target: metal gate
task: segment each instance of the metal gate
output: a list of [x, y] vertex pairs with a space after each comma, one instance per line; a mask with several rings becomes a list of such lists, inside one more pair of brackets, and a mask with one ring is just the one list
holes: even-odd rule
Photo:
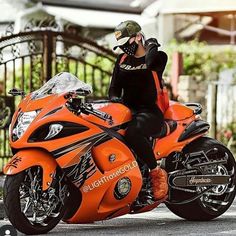
[[9, 121], [14, 110], [15, 106], [19, 102], [18, 98], [11, 97], [7, 94], [9, 90], [15, 87], [23, 90], [27, 93], [40, 87], [43, 83], [54, 75], [62, 71], [67, 71], [72, 73], [82, 80], [92, 85], [93, 89], [93, 98], [97, 98], [106, 97], [109, 82], [115, 59], [113, 52], [100, 46], [93, 41], [70, 32], [60, 32], [46, 28], [37, 28], [37, 30], [22, 32], [0, 38], [0, 173], [4, 163], [11, 155], [11, 151], [8, 144], [8, 129]]
[[231, 83], [213, 82], [208, 85], [208, 106], [207, 104], [208, 110], [208, 120], [211, 124], [211, 136], [221, 141], [230, 148], [233, 153], [236, 154], [236, 96], [235, 98], [236, 90], [236, 83]]

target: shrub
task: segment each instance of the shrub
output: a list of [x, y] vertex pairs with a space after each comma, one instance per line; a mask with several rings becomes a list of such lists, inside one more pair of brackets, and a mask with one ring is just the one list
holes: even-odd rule
[[229, 68], [236, 68], [236, 62], [235, 58], [236, 56], [236, 52], [235, 47], [231, 46], [215, 46], [209, 45], [204, 42], [199, 42], [195, 40], [188, 42], [178, 42], [174, 39], [168, 46], [167, 44], [166, 50], [169, 56], [169, 60], [166, 71], [166, 74], [170, 74], [170, 70], [172, 63], [172, 56], [173, 52], [179, 52], [183, 54], [183, 75], [197, 75], [201, 76], [205, 79], [209, 80], [216, 79], [217, 74], [222, 70]]

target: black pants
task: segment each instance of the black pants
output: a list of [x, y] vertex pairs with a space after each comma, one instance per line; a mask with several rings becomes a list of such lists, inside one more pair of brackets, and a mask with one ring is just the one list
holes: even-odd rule
[[164, 118], [162, 112], [158, 109], [157, 111], [151, 112], [153, 111], [143, 110], [137, 111], [133, 116], [133, 118], [128, 127], [126, 131], [125, 138], [128, 143], [130, 146], [135, 152], [140, 160], [147, 164], [150, 170], [156, 168], [157, 164], [153, 151], [151, 141], [150, 143], [149, 137], [160, 132], [161, 128], [162, 127], [164, 122]]

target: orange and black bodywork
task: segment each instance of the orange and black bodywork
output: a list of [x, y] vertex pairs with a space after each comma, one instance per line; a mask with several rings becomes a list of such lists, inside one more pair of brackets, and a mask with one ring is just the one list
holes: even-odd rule
[[[81, 111], [76, 114], [70, 110], [68, 99], [63, 93], [59, 95], [50, 95], [41, 99], [33, 100], [30, 95], [23, 99], [13, 117], [10, 133], [10, 143], [14, 156], [5, 167], [3, 172], [7, 175], [13, 175], [27, 169], [32, 166], [40, 166], [43, 170], [43, 190], [46, 190], [50, 185], [56, 168], [60, 168], [65, 174], [68, 180], [77, 190], [69, 202], [67, 210], [64, 217], [65, 221], [70, 223], [87, 222], [106, 219], [125, 214], [130, 212], [130, 205], [134, 202], [138, 195], [142, 186], [142, 176], [135, 158], [135, 155], [125, 142], [124, 136], [127, 125], [132, 117], [131, 112], [126, 106], [116, 103], [106, 103], [101, 106], [97, 110], [112, 117], [112, 122], [107, 122], [92, 114], [85, 114]], [[165, 113], [166, 125], [164, 131], [155, 138], [154, 151], [157, 159], [168, 158], [168, 155], [174, 152], [179, 152], [190, 142], [204, 135], [209, 130], [209, 125], [199, 118], [198, 111], [194, 110], [187, 106], [176, 102], [171, 102], [169, 107]], [[35, 110], [37, 114], [20, 138], [13, 131], [22, 115]], [[121, 181], [125, 181], [128, 186], [126, 190], [121, 193], [117, 190]], [[27, 116], [22, 118], [27, 120]]]

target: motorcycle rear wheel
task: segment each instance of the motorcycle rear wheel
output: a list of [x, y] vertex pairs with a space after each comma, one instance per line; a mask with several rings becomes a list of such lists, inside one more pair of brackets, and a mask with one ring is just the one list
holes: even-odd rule
[[68, 196], [68, 189], [64, 182], [63, 177], [57, 173], [54, 177], [54, 179], [50, 187], [46, 191], [42, 191], [42, 169], [39, 167], [32, 167], [13, 176], [7, 176], [4, 185], [4, 206], [7, 217], [16, 229], [21, 232], [28, 235], [43, 234], [48, 232], [56, 226], [62, 218], [64, 213], [66, 200]]
[[[185, 154], [193, 152], [202, 151], [206, 152], [216, 147], [218, 150], [217, 154], [211, 155], [209, 152], [208, 158], [212, 160], [216, 160], [222, 158], [226, 152], [228, 159], [226, 164], [221, 164], [218, 166], [219, 174], [224, 175], [231, 175], [231, 182], [227, 185], [218, 185], [212, 190], [205, 193], [201, 197], [196, 200], [186, 204], [176, 204], [166, 203], [166, 207], [179, 217], [189, 220], [198, 221], [207, 221], [218, 217], [224, 213], [231, 205], [235, 197], [236, 189], [236, 167], [235, 160], [231, 152], [222, 144], [216, 140], [207, 137], [203, 137], [196, 140], [192, 143], [187, 146], [184, 151]], [[186, 193], [182, 191], [178, 190], [172, 190], [175, 196], [178, 196], [176, 201], [180, 202], [186, 199]]]

